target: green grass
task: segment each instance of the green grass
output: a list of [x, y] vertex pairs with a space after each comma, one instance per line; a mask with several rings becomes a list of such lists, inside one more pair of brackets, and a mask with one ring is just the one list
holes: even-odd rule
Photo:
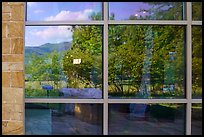
[[[131, 97], [142, 98], [141, 96], [137, 96], [137, 93], [139, 89], [131, 85], [124, 85], [123, 87], [123, 91], [119, 91], [113, 86], [115, 85], [109, 85], [108, 90], [109, 88], [108, 92], [110, 96], [119, 97]], [[152, 90], [151, 88], [150, 93], [149, 99], [150, 98], [172, 98], [170, 97], [175, 98], [183, 98], [184, 96], [184, 91], [181, 89], [175, 89], [175, 91], [173, 92], [163, 92], [161, 88], [161, 90], [156, 89], [158, 90]]]
[[[31, 97], [29, 98], [36, 97], [48, 97], [47, 95], [47, 91], [43, 89], [25, 89], [25, 97]], [[51, 90], [49, 92], [49, 97], [58, 97], [62, 95], [60, 94], [59, 90], [55, 89]]]

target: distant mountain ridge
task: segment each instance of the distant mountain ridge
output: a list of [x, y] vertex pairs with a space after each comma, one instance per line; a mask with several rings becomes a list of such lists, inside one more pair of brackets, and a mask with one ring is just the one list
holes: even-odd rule
[[57, 43], [51, 44], [53, 43], [47, 43], [40, 46], [33, 47], [27, 46], [25, 46], [25, 55], [27, 54], [31, 54], [33, 53], [37, 55], [44, 55], [46, 53], [50, 53], [54, 51], [55, 51], [55, 50], [60, 52], [61, 51], [68, 50], [70, 48], [71, 44], [70, 42], [60, 42], [62, 43]]
[[33, 47], [27, 46], [25, 46], [25, 64], [27, 61], [26, 57], [27, 59], [31, 54], [35, 54], [40, 56], [46, 54], [46, 53], [50, 53], [56, 50], [56, 51], [60, 52], [62, 51], [69, 50], [71, 46], [71, 42], [63, 42], [59, 43], [47, 43], [40, 46]]

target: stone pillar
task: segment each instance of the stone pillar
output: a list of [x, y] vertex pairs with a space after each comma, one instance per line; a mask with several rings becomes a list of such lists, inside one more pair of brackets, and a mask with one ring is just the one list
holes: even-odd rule
[[2, 135], [20, 134], [24, 134], [24, 17], [24, 2], [2, 2]]

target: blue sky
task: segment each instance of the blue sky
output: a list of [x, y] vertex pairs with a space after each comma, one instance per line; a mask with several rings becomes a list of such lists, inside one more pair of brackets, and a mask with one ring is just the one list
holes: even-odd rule
[[[27, 2], [27, 20], [30, 21], [62, 21], [85, 20], [90, 20], [89, 17], [93, 12], [101, 12], [102, 10], [102, 3], [100, 2]], [[44, 26], [35, 27], [27, 26], [26, 29], [25, 45], [28, 46], [39, 46], [46, 43], [57, 43], [65, 41], [71, 41], [72, 39], [72, 34], [71, 29], [70, 31], [71, 26], [56, 26], [52, 27], [48, 26], [44, 27]], [[110, 2], [109, 7], [109, 13], [114, 13], [115, 15], [115, 20], [121, 20], [128, 19], [130, 15], [134, 15], [136, 16], [148, 14], [144, 12], [139, 12], [140, 9], [144, 9], [146, 10], [152, 8], [152, 6], [142, 2]]]
[[116, 14], [115, 15], [115, 20], [121, 20], [128, 19], [130, 15], [143, 15], [141, 14], [145, 15], [145, 13], [141, 12], [139, 12], [140, 9], [144, 9], [146, 10], [151, 8], [152, 6], [149, 5], [143, 2], [110, 2], [109, 7], [109, 14], [112, 13]]
[[[87, 20], [87, 18], [93, 11], [98, 12], [100, 12], [102, 8], [102, 6], [100, 2], [28, 2], [27, 7], [27, 20], [37, 21], [41, 20], [39, 21], [49, 20], [49, 17], [56, 17], [60, 15], [61, 18], [58, 18], [58, 20]], [[66, 13], [70, 15], [71, 16], [66, 16], [61, 14], [59, 14], [63, 12], [61, 11], [70, 11]], [[72, 15], [76, 18], [71, 18], [72, 16]], [[62, 17], [71, 17], [69, 18], [64, 18]], [[85, 16], [87, 17], [84, 17]]]

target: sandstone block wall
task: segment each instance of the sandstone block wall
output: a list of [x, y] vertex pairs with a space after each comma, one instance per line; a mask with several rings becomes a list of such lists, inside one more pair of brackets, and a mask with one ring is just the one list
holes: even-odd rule
[[2, 2], [2, 135], [11, 134], [24, 134], [24, 53], [24, 2]]

